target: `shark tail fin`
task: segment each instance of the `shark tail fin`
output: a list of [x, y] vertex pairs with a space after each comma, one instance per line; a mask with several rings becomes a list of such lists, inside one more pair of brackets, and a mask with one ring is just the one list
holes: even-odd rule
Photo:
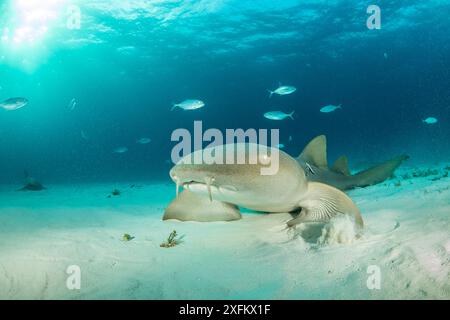
[[273, 96], [274, 92], [275, 91], [267, 90], [269, 93], [269, 98], [271, 98]]
[[325, 135], [320, 135], [309, 142], [309, 143], [302, 152], [298, 158], [298, 160], [308, 163], [320, 168], [328, 168], [327, 159], [327, 152], [326, 148], [327, 142]]
[[339, 157], [336, 161], [331, 169], [333, 172], [344, 174], [345, 176], [349, 176], [351, 175], [348, 164], [348, 159], [347, 157], [343, 155], [344, 156]]
[[292, 111], [288, 116], [293, 120], [294, 120], [293, 113], [294, 115], [295, 111]]
[[178, 105], [174, 103], [174, 105], [173, 103], [170, 111], [172, 111], [178, 107]]
[[360, 172], [354, 175], [355, 183], [356, 187], [364, 187], [376, 184], [382, 182], [391, 177], [395, 170], [405, 161], [410, 157], [407, 155], [401, 155], [399, 156], [380, 164], [366, 170]]
[[302, 210], [299, 216], [287, 222], [289, 228], [300, 223], [309, 222], [327, 222], [332, 218], [338, 215], [347, 215], [353, 218], [356, 224], [360, 228], [362, 228], [364, 224], [359, 210], [352, 200], [343, 192], [335, 188], [328, 185], [316, 182], [309, 182], [307, 192], [302, 200], [299, 204]]

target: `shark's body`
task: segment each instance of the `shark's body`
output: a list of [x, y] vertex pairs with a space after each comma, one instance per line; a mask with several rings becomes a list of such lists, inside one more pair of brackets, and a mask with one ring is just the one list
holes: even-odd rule
[[17, 191], [41, 191], [46, 189], [42, 184], [33, 178], [29, 176], [28, 172], [26, 170], [25, 173], [25, 186]]
[[[234, 145], [226, 145], [197, 151], [181, 160], [170, 172], [171, 177], [178, 187], [182, 186], [189, 191], [205, 198], [233, 204], [253, 210], [271, 213], [292, 212], [302, 211], [297, 218], [287, 224], [292, 225], [304, 222], [325, 222], [335, 215], [342, 214], [352, 216], [357, 224], [362, 228], [363, 222], [359, 210], [348, 196], [338, 189], [321, 183], [308, 181], [304, 170], [295, 159], [278, 149], [257, 145], [259, 151], [258, 155], [267, 155], [262, 161], [259, 156], [256, 163], [251, 163], [249, 151], [250, 144], [238, 144]], [[223, 154], [223, 159], [245, 158], [245, 164], [209, 164], [205, 163], [193, 164], [189, 161], [193, 159], [204, 159], [206, 154]], [[267, 167], [267, 162], [278, 161], [278, 169], [275, 174], [267, 175], [262, 174], [262, 169]]]
[[403, 162], [410, 157], [403, 155], [399, 156], [368, 169], [352, 175], [348, 167], [348, 161], [345, 156], [341, 156], [332, 167], [328, 167], [326, 147], [326, 137], [322, 135], [315, 138], [308, 144], [300, 155], [297, 160], [302, 167], [307, 173], [307, 177], [309, 181], [321, 182], [337, 188], [341, 190], [348, 190], [359, 187], [364, 187], [380, 183], [391, 177], [394, 172]]
[[[186, 220], [203, 221], [229, 220], [236, 216], [231, 207], [221, 206], [220, 201], [230, 202], [237, 205], [255, 210], [267, 212], [289, 212], [303, 208], [298, 218], [291, 221], [289, 225], [307, 221], [320, 220], [320, 214], [311, 214], [317, 207], [322, 213], [324, 199], [340, 199], [346, 209], [340, 211], [348, 211], [362, 226], [362, 220], [356, 207], [349, 198], [336, 192], [334, 188], [345, 190], [377, 184], [389, 178], [402, 162], [409, 158], [405, 154], [351, 176], [346, 156], [341, 156], [331, 168], [328, 167], [326, 149], [326, 137], [322, 135], [315, 138], [307, 145], [296, 161], [283, 152], [280, 153], [280, 171], [276, 176], [267, 178], [258, 177], [260, 167], [256, 166], [210, 165], [199, 165], [188, 167], [181, 165], [174, 167], [171, 172], [172, 179], [204, 199], [200, 206], [198, 200], [185, 196], [175, 199], [168, 210], [172, 217], [177, 217], [181, 220]], [[205, 217], [210, 208], [214, 209], [215, 217]], [[184, 176], [183, 170], [188, 171], [187, 178], [180, 178], [179, 171]], [[330, 217], [337, 212], [329, 215], [329, 208], [324, 209]], [[210, 205], [206, 203], [206, 198], [210, 197]], [[220, 184], [214, 185], [217, 181], [220, 176]]]

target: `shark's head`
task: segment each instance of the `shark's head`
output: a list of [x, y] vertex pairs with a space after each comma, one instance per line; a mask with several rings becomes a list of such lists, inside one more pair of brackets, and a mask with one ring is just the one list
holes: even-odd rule
[[[171, 179], [177, 184], [177, 189], [182, 186], [192, 192], [212, 199], [235, 204], [249, 209], [273, 212], [280, 212], [294, 209], [302, 192], [306, 187], [305, 173], [295, 160], [281, 151], [257, 145], [239, 144], [233, 146], [227, 145], [197, 151], [181, 160], [170, 172]], [[268, 167], [268, 162], [277, 160], [277, 170], [272, 174], [263, 174], [263, 169]], [[248, 146], [257, 146], [259, 151], [257, 158], [252, 158], [251, 148]], [[216, 157], [214, 163], [207, 160], [212, 154]], [[234, 158], [234, 162], [228, 161]]]

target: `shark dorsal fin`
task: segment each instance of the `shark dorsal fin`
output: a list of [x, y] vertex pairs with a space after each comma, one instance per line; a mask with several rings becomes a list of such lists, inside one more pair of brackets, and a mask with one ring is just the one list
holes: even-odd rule
[[299, 159], [317, 167], [322, 168], [328, 168], [327, 162], [326, 141], [326, 135], [321, 135], [311, 140], [300, 155]]
[[339, 173], [349, 176], [351, 175], [350, 172], [348, 165], [348, 161], [347, 157], [343, 155], [344, 156], [339, 157], [334, 164], [331, 170], [337, 173]]

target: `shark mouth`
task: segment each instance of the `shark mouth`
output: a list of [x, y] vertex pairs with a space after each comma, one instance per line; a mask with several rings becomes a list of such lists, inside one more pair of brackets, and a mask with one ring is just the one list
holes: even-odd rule
[[206, 186], [207, 191], [208, 193], [209, 199], [211, 202], [213, 201], [212, 192], [211, 186], [215, 179], [210, 177], [205, 177], [204, 182], [191, 181], [182, 183], [179, 179], [175, 178], [176, 186], [176, 197], [178, 197], [180, 187], [187, 188], [197, 185], [198, 186]]

